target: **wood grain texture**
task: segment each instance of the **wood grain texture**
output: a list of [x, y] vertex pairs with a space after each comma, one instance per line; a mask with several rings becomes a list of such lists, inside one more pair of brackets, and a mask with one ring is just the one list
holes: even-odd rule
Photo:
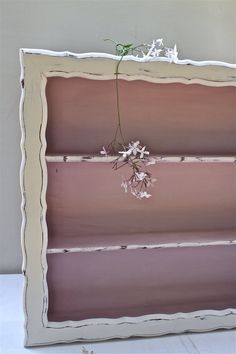
[[[21, 146], [22, 152], [21, 179], [22, 203], [22, 232], [23, 272], [25, 279], [24, 298], [25, 320], [25, 345], [28, 346], [87, 340], [102, 340], [112, 338], [126, 338], [132, 336], [151, 336], [169, 333], [180, 333], [186, 331], [206, 331], [221, 328], [231, 328], [235, 326], [236, 314], [235, 309], [215, 310], [208, 310], [186, 313], [176, 313], [171, 315], [157, 314], [135, 317], [126, 317], [119, 319], [93, 319], [81, 321], [69, 321], [66, 325], [48, 321], [47, 317], [48, 305], [48, 298], [46, 276], [47, 268], [46, 251], [48, 239], [46, 217], [46, 203], [47, 171], [45, 157], [46, 144], [45, 131], [47, 120], [47, 114], [44, 88], [48, 77], [60, 76], [65, 77], [79, 77], [96, 80], [107, 80], [114, 79], [115, 65], [118, 58], [110, 55], [93, 53], [77, 55], [66, 52], [60, 53], [38, 50], [22, 49], [21, 54], [21, 64], [22, 72], [21, 76], [22, 92], [20, 111], [20, 115], [22, 134]], [[174, 64], [170, 64], [165, 60], [147, 62], [129, 56], [122, 64], [120, 68], [121, 74], [120, 78], [129, 81], [137, 79], [155, 83], [170, 83], [199, 84], [211, 87], [236, 87], [235, 76], [235, 65], [216, 62], [206, 62], [180, 61]]]

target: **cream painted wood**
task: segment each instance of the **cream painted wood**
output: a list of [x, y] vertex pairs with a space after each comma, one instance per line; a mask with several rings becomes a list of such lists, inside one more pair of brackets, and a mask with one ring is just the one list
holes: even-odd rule
[[[231, 328], [236, 326], [236, 309], [197, 311], [189, 313], [176, 313], [171, 315], [157, 314], [138, 317], [124, 317], [117, 319], [95, 319], [79, 321], [49, 322], [47, 318], [48, 298], [46, 277], [47, 267], [46, 257], [47, 249], [46, 201], [47, 175], [46, 161], [58, 161], [64, 160], [64, 156], [45, 156], [46, 146], [45, 131], [47, 120], [47, 109], [45, 93], [45, 88], [47, 77], [56, 76], [71, 77], [75, 76], [101, 80], [114, 79], [115, 65], [119, 58], [113, 55], [97, 53], [77, 54], [66, 52], [59, 53], [41, 50], [23, 49], [20, 52], [22, 71], [21, 81], [22, 89], [22, 94], [20, 106], [20, 118], [22, 134], [21, 147], [22, 153], [21, 176], [22, 206], [22, 232], [23, 272], [25, 280], [24, 295], [25, 327], [25, 346], [42, 345], [63, 342], [103, 340], [113, 338], [126, 338], [132, 336], [153, 336], [172, 333], [207, 331], [219, 328]], [[180, 60], [175, 63], [170, 64], [166, 58], [147, 60], [129, 56], [124, 59], [120, 66], [120, 78], [127, 80], [141, 79], [146, 81], [158, 83], [171, 83], [175, 82], [187, 84], [197, 83], [204, 85], [219, 87], [224, 86], [236, 86], [236, 65], [219, 62], [196, 62], [189, 60]], [[199, 157], [186, 157], [186, 162], [199, 162]], [[235, 157], [219, 157], [226, 162], [235, 162]], [[80, 161], [85, 157], [68, 157], [67, 161]], [[208, 157], [200, 157], [203, 162], [218, 162], [208, 161]], [[93, 162], [101, 162], [101, 157], [96, 157]]]
[[[152, 155], [153, 160], [153, 164], [158, 163], [204, 163], [202, 162], [209, 163], [231, 163], [236, 162], [236, 156], [178, 156], [156, 156]], [[79, 155], [46, 155], [46, 161], [49, 162], [90, 162], [94, 163], [94, 162], [98, 163], [100, 162], [105, 163], [103, 162], [112, 163], [119, 156], [91, 156], [85, 155], [87, 156]], [[120, 157], [121, 161], [125, 159]]]
[[[236, 330], [222, 331], [192, 334], [186, 334], [174, 336], [168, 336], [148, 338], [141, 338], [134, 340], [111, 341], [92, 343], [74, 343], [72, 347], [69, 343], [62, 346], [58, 345], [52, 347], [42, 348], [35, 351], [45, 354], [50, 354], [54, 353], [59, 354], [83, 354], [82, 347], [84, 346], [89, 352], [93, 350], [94, 354], [121, 354], [126, 353], [145, 354], [158, 354], [171, 353], [192, 354], [199, 353], [204, 354], [208, 353], [221, 354], [225, 353], [230, 354], [235, 354], [235, 350]], [[0, 335], [0, 346], [2, 354], [29, 354], [29, 348], [23, 348], [22, 344], [23, 328], [23, 312], [21, 306], [21, 295], [23, 282], [23, 278], [20, 274], [0, 275], [0, 290], [1, 294], [0, 311], [1, 315], [0, 320], [0, 326], [1, 330]], [[11, 324], [9, 327], [9, 321]]]
[[47, 254], [60, 253], [90, 252], [99, 251], [106, 251], [131, 250], [146, 249], [144, 250], [163, 248], [189, 247], [213, 246], [229, 245], [236, 244], [236, 240], [229, 240], [225, 241], [223, 240], [219, 240], [221, 241], [203, 242], [197, 242], [175, 243], [158, 244], [142, 245], [129, 245], [125, 246], [121, 245], [115, 246], [97, 247], [93, 247], [63, 248], [50, 248], [47, 250]]

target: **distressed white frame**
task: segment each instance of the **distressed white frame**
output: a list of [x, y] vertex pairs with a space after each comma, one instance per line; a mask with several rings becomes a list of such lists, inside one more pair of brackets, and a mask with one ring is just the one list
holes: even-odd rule
[[[20, 105], [20, 118], [22, 134], [21, 145], [22, 155], [21, 174], [22, 210], [22, 228], [21, 235], [22, 239], [24, 286], [25, 338], [25, 346], [52, 344], [62, 342], [85, 341], [94, 341], [115, 338], [126, 338], [132, 336], [153, 336], [172, 333], [207, 331], [222, 328], [231, 328], [236, 326], [236, 309], [231, 308], [220, 311], [211, 310], [195, 311], [190, 313], [158, 314], [136, 317], [124, 317], [116, 319], [92, 319], [80, 321], [48, 322], [47, 317], [48, 295], [46, 277], [47, 268], [46, 253], [63, 252], [61, 249], [47, 250], [46, 200], [47, 176], [46, 160], [51, 161], [78, 162], [82, 161], [93, 162], [104, 162], [106, 158], [95, 156], [91, 157], [81, 156], [45, 156], [46, 146], [45, 132], [47, 120], [47, 107], [45, 93], [45, 88], [47, 77], [57, 76], [70, 77], [76, 76], [98, 80], [115, 79], [115, 65], [119, 57], [103, 53], [92, 53], [78, 54], [67, 52], [56, 52], [34, 49], [20, 49], [22, 94]], [[140, 79], [151, 82], [160, 83], [177, 83], [191, 84], [196, 83], [209, 86], [236, 86], [236, 65], [227, 63], [212, 61], [202, 61], [178, 60], [174, 63], [170, 64], [167, 58], [147, 59], [126, 56], [121, 64], [119, 77], [126, 80], [133, 80]], [[181, 162], [185, 163], [192, 162], [202, 163], [217, 162], [234, 163], [236, 158], [224, 156], [215, 157], [205, 156], [158, 156], [159, 162]], [[191, 244], [187, 243], [150, 245], [149, 248], [203, 246], [224, 244], [229, 246], [235, 244], [236, 240], [223, 241]], [[78, 248], [69, 251], [94, 251], [96, 249], [82, 249]], [[143, 245], [130, 245], [128, 249], [139, 249]], [[102, 249], [109, 252], [109, 246]]]

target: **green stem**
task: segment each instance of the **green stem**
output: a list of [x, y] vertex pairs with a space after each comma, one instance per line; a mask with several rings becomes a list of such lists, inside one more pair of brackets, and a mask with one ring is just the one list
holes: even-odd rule
[[121, 62], [123, 58], [123, 56], [122, 55], [116, 66], [116, 70], [115, 74], [116, 78], [116, 93], [117, 111], [118, 123], [117, 128], [115, 134], [114, 140], [116, 141], [118, 132], [120, 132], [121, 140], [122, 138], [122, 142], [125, 146], [125, 141], [122, 130], [121, 125], [121, 117], [120, 110], [119, 93], [119, 67]]

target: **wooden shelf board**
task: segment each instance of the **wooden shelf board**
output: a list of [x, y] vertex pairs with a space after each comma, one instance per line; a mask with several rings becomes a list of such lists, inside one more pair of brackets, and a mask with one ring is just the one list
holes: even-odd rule
[[78, 236], [77, 238], [73, 237], [69, 237], [62, 240], [49, 240], [49, 246], [47, 250], [47, 254], [56, 253], [92, 252], [95, 251], [112, 251], [146, 249], [168, 248], [187, 247], [194, 247], [215, 246], [236, 244], [236, 230], [220, 230], [215, 231], [198, 232], [168, 233], [149, 234], [121, 235], [98, 235], [91, 237], [86, 237]]
[[[157, 155], [153, 155], [152, 158], [156, 160], [156, 163], [214, 163], [232, 163], [236, 162], [236, 156], [220, 156], [222, 155], [214, 156], [199, 156], [183, 155], [173, 156], [161, 155], [163, 156]], [[120, 156], [106, 156], [108, 157], [97, 155], [63, 155], [49, 154], [45, 156], [47, 162], [97, 162], [108, 163], [112, 162]]]

